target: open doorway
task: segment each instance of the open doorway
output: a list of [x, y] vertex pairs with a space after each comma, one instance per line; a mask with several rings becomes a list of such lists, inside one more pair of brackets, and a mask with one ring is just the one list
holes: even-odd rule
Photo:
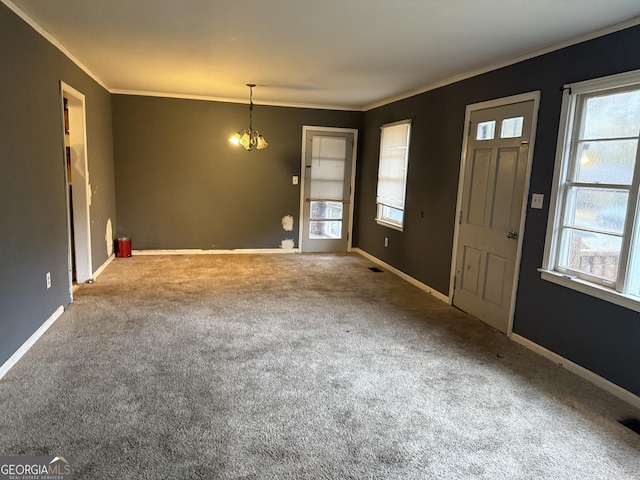
[[69, 245], [68, 269], [70, 292], [72, 297], [74, 283], [83, 283], [93, 279], [90, 236], [90, 214], [91, 192], [89, 181], [86, 142], [86, 120], [85, 99], [84, 95], [61, 81], [61, 99], [65, 149], [64, 154], [66, 187], [67, 191], [67, 218]]

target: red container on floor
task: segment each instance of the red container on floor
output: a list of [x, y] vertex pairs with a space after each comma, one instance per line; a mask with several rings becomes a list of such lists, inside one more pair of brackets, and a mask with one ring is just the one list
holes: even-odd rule
[[131, 239], [128, 237], [119, 237], [117, 240], [116, 256], [120, 258], [131, 257], [132, 253], [131, 246]]

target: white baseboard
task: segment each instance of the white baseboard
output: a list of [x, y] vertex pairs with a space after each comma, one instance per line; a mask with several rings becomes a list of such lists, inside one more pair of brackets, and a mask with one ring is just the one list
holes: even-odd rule
[[93, 278], [94, 280], [98, 278], [98, 277], [114, 259], [116, 254], [112, 254], [112, 255], [108, 257], [106, 261], [93, 273]]
[[[640, 397], [585, 368], [513, 332], [510, 337], [511, 340], [548, 359], [622, 400], [636, 408], [640, 409]], [[452, 304], [448, 297], [413, 278], [401, 271], [368, 253], [358, 248], [351, 250], [380, 265], [410, 283], [448, 304]]]
[[448, 304], [451, 304], [449, 297], [443, 294], [403, 272], [372, 255], [358, 248], [353, 248], [351, 252], [357, 253], [390, 271], [406, 281], [426, 292], [438, 299]]
[[203, 255], [236, 254], [279, 254], [300, 253], [299, 248], [287, 249], [275, 248], [277, 249], [235, 249], [231, 250], [199, 249], [183, 249], [145, 250], [133, 250], [132, 255]]
[[48, 329], [62, 314], [64, 311], [64, 306], [59, 306], [55, 311], [27, 340], [0, 368], [0, 379], [2, 379], [8, 372], [20, 359], [36, 342]]
[[517, 334], [513, 333], [510, 338], [515, 342], [550, 360], [569, 371], [579, 376], [600, 388], [608, 392], [636, 408], [640, 409], [640, 397], [619, 386], [583, 367]]

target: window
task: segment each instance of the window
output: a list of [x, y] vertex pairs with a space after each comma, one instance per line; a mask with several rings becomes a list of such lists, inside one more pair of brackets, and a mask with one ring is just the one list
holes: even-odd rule
[[510, 138], [518, 138], [522, 136], [523, 127], [524, 123], [524, 117], [520, 116], [520, 117], [507, 118], [502, 121], [501, 126], [501, 132], [500, 137], [501, 139]]
[[563, 119], [559, 135], [554, 186], [543, 270], [544, 278], [640, 311], [640, 211], [639, 198], [640, 174], [640, 71], [566, 86], [563, 104]]
[[343, 203], [334, 201], [316, 201], [312, 200], [310, 203], [310, 218], [309, 239], [342, 239], [342, 233]]
[[476, 140], [482, 141], [483, 140], [493, 140], [495, 136], [495, 129], [496, 123], [495, 119], [490, 121], [482, 122], [477, 124]]
[[404, 222], [404, 214], [408, 157], [411, 120], [406, 120], [381, 126], [381, 140], [377, 192], [377, 208], [376, 221], [383, 225], [402, 230]]

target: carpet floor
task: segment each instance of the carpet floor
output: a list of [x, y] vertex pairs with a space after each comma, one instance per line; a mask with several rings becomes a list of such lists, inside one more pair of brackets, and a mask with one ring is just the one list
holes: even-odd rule
[[508, 340], [504, 335], [387, 272], [373, 273], [371, 262], [358, 255], [291, 254], [287, 255], [221, 255], [137, 256], [113, 261], [93, 285], [82, 285], [64, 314], [0, 382], [0, 455], [62, 455], [71, 460], [76, 479], [640, 479], [640, 436], [618, 423], [621, 418], [640, 416], [637, 410], [549, 361]]

